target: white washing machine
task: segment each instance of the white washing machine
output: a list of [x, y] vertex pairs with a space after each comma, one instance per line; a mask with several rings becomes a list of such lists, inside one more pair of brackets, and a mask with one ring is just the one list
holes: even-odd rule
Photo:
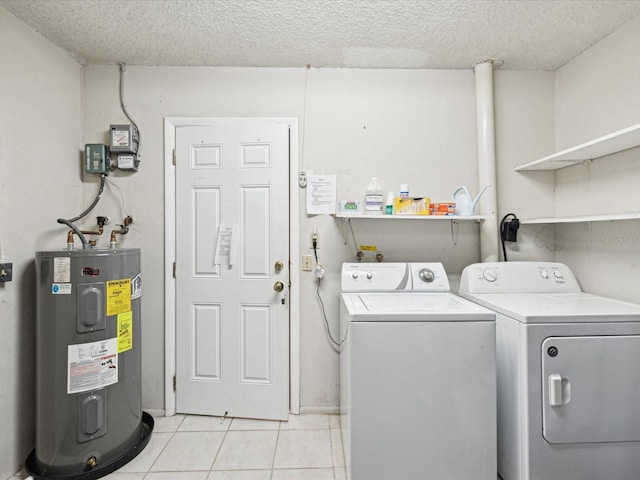
[[610, 299], [582, 292], [572, 272], [564, 264], [541, 262], [508, 262], [470, 265], [463, 270], [459, 294], [496, 312], [498, 419], [498, 471], [504, 480], [640, 480], [640, 305]]
[[495, 313], [450, 293], [446, 272], [440, 263], [407, 264], [403, 263], [343, 264], [341, 287], [341, 338], [346, 338], [340, 356], [342, 429], [348, 479], [356, 480], [496, 480]]

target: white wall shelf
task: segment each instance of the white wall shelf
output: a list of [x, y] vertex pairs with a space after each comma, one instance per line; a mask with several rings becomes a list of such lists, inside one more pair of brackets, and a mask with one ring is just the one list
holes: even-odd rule
[[492, 218], [490, 215], [472, 215], [468, 216], [450, 215], [383, 215], [359, 214], [339, 213], [335, 215], [337, 218], [354, 219], [364, 219], [387, 220], [419, 220], [436, 221], [440, 220], [459, 221], [474, 221], [478, 222], [484, 220]]
[[601, 214], [593, 215], [558, 217], [535, 218], [529, 219], [521, 219], [519, 224], [548, 224], [571, 223], [578, 223], [623, 220], [631, 220], [640, 219], [640, 213], [622, 213], [620, 214]]
[[435, 221], [449, 221], [451, 226], [451, 240], [453, 245], [457, 245], [457, 233], [460, 221], [472, 221], [478, 224], [482, 221], [493, 218], [491, 215], [471, 215], [467, 216], [453, 215], [389, 215], [379, 214], [375, 215], [367, 214], [357, 214], [339, 213], [334, 216], [337, 218], [342, 218], [344, 222], [348, 222], [361, 219], [366, 220], [383, 220], [387, 221], [400, 220]]
[[555, 170], [579, 163], [586, 160], [591, 160], [632, 148], [640, 146], [640, 123], [632, 126], [587, 142], [520, 166], [515, 168], [516, 171]]

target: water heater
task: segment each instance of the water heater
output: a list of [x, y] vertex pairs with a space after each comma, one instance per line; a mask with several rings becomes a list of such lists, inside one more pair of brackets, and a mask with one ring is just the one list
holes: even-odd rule
[[95, 479], [111, 473], [134, 458], [148, 443], [153, 427], [153, 418], [141, 409], [141, 333], [140, 306], [142, 291], [140, 249], [84, 249], [41, 252], [36, 253], [37, 312], [36, 325], [36, 408], [35, 447], [26, 462], [27, 471], [36, 479]]

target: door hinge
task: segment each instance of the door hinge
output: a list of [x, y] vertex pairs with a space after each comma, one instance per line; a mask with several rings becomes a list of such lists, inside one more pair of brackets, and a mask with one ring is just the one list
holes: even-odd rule
[[176, 164], [176, 151], [174, 147], [173, 151], [173, 155], [172, 162], [175, 167]]
[[173, 262], [172, 272], [173, 278], [176, 278], [176, 262]]
[[176, 392], [176, 375], [173, 375], [173, 391]]

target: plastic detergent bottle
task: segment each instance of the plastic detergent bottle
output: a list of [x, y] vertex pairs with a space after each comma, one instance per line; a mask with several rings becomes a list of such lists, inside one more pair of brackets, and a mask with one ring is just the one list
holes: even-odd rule
[[365, 214], [382, 214], [383, 202], [383, 193], [378, 183], [377, 177], [372, 177], [366, 192], [365, 199]]

